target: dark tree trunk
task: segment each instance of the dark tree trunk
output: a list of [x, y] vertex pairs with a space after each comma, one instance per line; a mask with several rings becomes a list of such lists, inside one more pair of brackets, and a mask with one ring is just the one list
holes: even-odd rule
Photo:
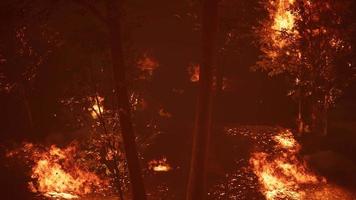
[[186, 199], [189, 200], [201, 200], [206, 199], [206, 181], [207, 161], [209, 145], [211, 122], [212, 92], [214, 53], [215, 37], [217, 30], [217, 9], [218, 11], [217, 0], [205, 0], [203, 3], [203, 8], [202, 49], [203, 52], [202, 57], [202, 64], [200, 70], [199, 93], [197, 105], [195, 126], [193, 142], [192, 155]]
[[325, 136], [328, 134], [328, 112], [329, 108], [327, 99], [327, 95], [324, 95], [323, 109], [322, 118], [323, 122], [322, 127], [322, 135]]
[[298, 107], [297, 122], [297, 127], [298, 133], [299, 135], [303, 134], [305, 130], [303, 117], [302, 112], [303, 114], [303, 96], [301, 86], [298, 86], [298, 97], [297, 95], [298, 101], [297, 99], [298, 103]]
[[117, 100], [120, 126], [127, 161], [132, 191], [132, 200], [145, 200], [146, 197], [143, 180], [137, 151], [134, 132], [131, 117], [131, 112], [126, 77], [126, 68], [123, 53], [123, 46], [121, 36], [121, 19], [120, 12], [121, 14], [120, 0], [107, 0], [108, 22], [111, 45], [111, 52], [113, 68], [113, 74], [115, 85], [115, 92]]
[[219, 56], [218, 67], [216, 69], [216, 98], [219, 98], [221, 95], [223, 91], [224, 87], [224, 75], [225, 59], [226, 55], [225, 54], [225, 50], [222, 50], [222, 51]]
[[20, 85], [20, 94], [22, 98], [25, 108], [27, 119], [27, 126], [28, 130], [27, 131], [31, 133], [34, 131], [34, 127], [33, 118], [32, 110], [30, 104], [28, 94], [25, 87], [26, 86]]

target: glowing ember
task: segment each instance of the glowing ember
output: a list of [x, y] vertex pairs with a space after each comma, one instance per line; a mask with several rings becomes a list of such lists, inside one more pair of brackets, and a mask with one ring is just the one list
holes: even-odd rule
[[293, 134], [288, 130], [280, 132], [278, 135], [277, 135], [273, 137], [274, 141], [279, 145], [279, 148], [281, 148], [289, 150], [298, 151], [300, 150], [300, 146], [295, 140], [293, 137]]
[[163, 158], [159, 160], [155, 160], [149, 161], [148, 165], [149, 169], [157, 172], [166, 172], [171, 170], [171, 166], [168, 164], [167, 159], [167, 158], [163, 157], [165, 158]]
[[68, 193], [64, 193], [52, 192], [48, 192], [45, 194], [43, 195], [50, 198], [58, 199], [56, 198], [72, 199], [79, 198], [79, 196], [70, 194]]

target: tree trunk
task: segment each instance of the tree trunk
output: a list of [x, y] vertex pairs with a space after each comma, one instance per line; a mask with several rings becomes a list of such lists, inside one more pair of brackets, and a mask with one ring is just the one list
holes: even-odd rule
[[327, 95], [325, 95], [324, 97], [323, 114], [323, 125], [322, 129], [323, 127], [322, 134], [324, 136], [326, 136], [328, 132], [328, 108]]
[[120, 12], [121, 14], [120, 0], [107, 0], [108, 22], [111, 45], [111, 52], [113, 68], [113, 75], [115, 86], [115, 92], [117, 100], [117, 104], [118, 110], [120, 127], [127, 161], [132, 192], [132, 200], [145, 200], [146, 196], [144, 186], [139, 160], [135, 141], [135, 137], [131, 117], [131, 112], [126, 77], [126, 68], [123, 53], [123, 46], [121, 38], [121, 19]]
[[188, 200], [202, 200], [206, 199], [206, 182], [207, 160], [209, 145], [211, 122], [212, 96], [212, 92], [214, 53], [215, 36], [217, 31], [217, 0], [205, 0], [203, 3], [203, 15], [202, 38], [202, 64], [200, 69], [199, 92], [197, 107], [193, 142], [191, 163], [186, 198]]
[[216, 96], [218, 99], [221, 95], [223, 91], [224, 87], [224, 75], [225, 59], [226, 55], [225, 54], [225, 50], [222, 50], [221, 54], [219, 56], [219, 61], [218, 65], [216, 69]]
[[298, 134], [300, 135], [304, 133], [304, 123], [302, 115], [302, 95], [301, 86], [299, 86], [298, 91], [299, 95], [298, 93], [298, 109], [297, 124]]
[[26, 113], [28, 122], [27, 126], [28, 130], [27, 131], [31, 133], [34, 131], [34, 127], [33, 120], [32, 110], [30, 105], [28, 95], [24, 85], [20, 85], [20, 91], [25, 108]]

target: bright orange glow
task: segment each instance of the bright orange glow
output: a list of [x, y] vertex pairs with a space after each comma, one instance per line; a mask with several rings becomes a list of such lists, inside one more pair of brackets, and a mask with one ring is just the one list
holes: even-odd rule
[[155, 69], [156, 70], [159, 66], [159, 65], [157, 61], [153, 58], [147, 55], [149, 54], [145, 53], [137, 62], [137, 65], [139, 69], [145, 72], [148, 72], [149, 75], [152, 75]]
[[[38, 193], [50, 198], [57, 199], [73, 199], [103, 190], [109, 185], [109, 181], [100, 179], [97, 175], [91, 172], [84, 167], [77, 164], [77, 160], [74, 155], [76, 154], [77, 148], [74, 144], [62, 149], [53, 145], [48, 148], [41, 149], [30, 143], [27, 143], [22, 150], [29, 158], [33, 164], [31, 171], [31, 176], [32, 180], [28, 183], [29, 190], [35, 193]], [[12, 151], [6, 156], [12, 156], [16, 155], [16, 151]]]
[[91, 102], [94, 102], [91, 108], [89, 108], [90, 113], [93, 119], [97, 119], [100, 115], [101, 114], [105, 111], [104, 110], [103, 104], [104, 98], [99, 96], [100, 97], [94, 98], [89, 98], [93, 101]]
[[276, 15], [273, 27], [273, 29], [280, 31], [287, 30], [285, 31], [289, 31], [293, 29], [294, 25], [294, 15], [289, 11], [284, 11], [280, 13], [279, 13]]
[[166, 172], [171, 170], [172, 169], [170, 165], [168, 164], [167, 159], [167, 158], [163, 157], [165, 158], [163, 158], [159, 160], [153, 160], [149, 161], [148, 165], [149, 169], [157, 172]]
[[300, 148], [299, 144], [295, 141], [291, 132], [287, 130], [281, 132], [273, 138], [276, 143], [275, 149], [281, 152], [278, 156], [271, 158], [268, 154], [261, 152], [253, 154], [250, 162], [254, 172], [257, 176], [261, 185], [261, 191], [265, 196], [267, 200], [286, 199], [293, 199], [297, 200], [306, 198], [306, 194], [302, 187], [304, 185], [310, 185], [327, 183], [325, 179], [317, 176], [310, 171], [305, 164], [298, 159], [296, 154]]
[[[284, 32], [294, 35], [298, 33], [294, 30], [296, 17], [293, 12], [292, 14], [291, 7], [295, 1], [293, 0], [279, 0], [276, 2], [275, 9], [276, 9], [274, 13], [272, 13], [272, 17], [273, 23], [271, 27], [272, 31], [272, 39], [275, 43], [277, 46], [281, 47], [285, 46], [288, 42], [284, 39], [280, 37], [279, 37], [283, 31]], [[273, 52], [271, 56], [272, 58], [273, 56]]]
[[190, 64], [188, 68], [188, 72], [190, 77], [190, 81], [193, 82], [197, 82], [199, 81], [200, 65], [198, 64]]
[[298, 158], [297, 154], [300, 150], [300, 146], [294, 138], [292, 133], [288, 130], [278, 132], [280, 133], [273, 137], [275, 144], [274, 148], [277, 155], [273, 155], [262, 152], [254, 153], [250, 160], [251, 167], [258, 178], [260, 185], [260, 190], [267, 200], [274, 200], [285, 199], [296, 200], [319, 199], [352, 199], [352, 194], [351, 194], [339, 187], [328, 183], [324, 177], [316, 176], [307, 166], [302, 159]]

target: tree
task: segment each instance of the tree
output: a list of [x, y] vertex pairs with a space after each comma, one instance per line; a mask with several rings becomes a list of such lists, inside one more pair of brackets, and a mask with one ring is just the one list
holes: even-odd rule
[[202, 62], [199, 74], [199, 90], [196, 114], [192, 153], [186, 200], [206, 199], [206, 181], [207, 159], [209, 149], [211, 120], [212, 100], [213, 74], [215, 37], [217, 30], [218, 21], [217, 20], [218, 0], [206, 0], [203, 2], [202, 37]]
[[105, 8], [104, 12], [98, 9], [102, 7], [97, 6], [89, 1], [83, 0], [72, 0], [89, 11], [107, 28], [110, 45], [111, 60], [113, 71], [113, 76], [117, 110], [119, 117], [119, 121], [124, 147], [132, 190], [132, 199], [137, 200], [145, 200], [146, 196], [144, 186], [135, 140], [135, 135], [133, 127], [131, 108], [128, 89], [127, 70], [123, 49], [122, 34], [122, 0], [106, 0], [103, 6]]
[[296, 7], [298, 10], [297, 30], [300, 36], [297, 41], [300, 45], [301, 53], [301, 59], [305, 68], [310, 72], [305, 75], [308, 82], [307, 92], [308, 92], [311, 109], [311, 127], [314, 132], [318, 132], [323, 135], [327, 135], [328, 119], [328, 112], [331, 107], [334, 106], [337, 99], [352, 80], [356, 71], [351, 62], [351, 39], [352, 31], [350, 25], [348, 8], [351, 2], [347, 0], [341, 1], [314, 1], [312, 4], [301, 0], [296, 2]]
[[1, 22], [5, 25], [0, 28], [0, 92], [10, 93], [23, 101], [23, 106], [28, 120], [24, 120], [26, 124], [26, 131], [34, 133], [35, 120], [32, 102], [32, 92], [36, 89], [35, 86], [39, 76], [39, 72], [47, 63], [49, 58], [60, 45], [60, 38], [47, 24], [42, 13], [35, 12], [36, 9], [41, 10], [41, 7], [36, 3], [29, 5], [25, 2], [14, 3], [10, 1], [4, 1], [0, 2]]
[[121, 39], [122, 30], [121, 29], [122, 6], [121, 3], [123, 2], [116, 0], [108, 0], [107, 5], [108, 23], [109, 35], [111, 42], [111, 52], [115, 86], [118, 108], [120, 126], [122, 133], [123, 140], [125, 152], [129, 170], [130, 180], [132, 184], [132, 192], [134, 200], [145, 200], [146, 197], [138, 155], [136, 147], [135, 138], [133, 127], [131, 119], [131, 111], [128, 92], [126, 76], [127, 70], [125, 64], [123, 52], [123, 45]]
[[297, 126], [300, 133], [305, 131], [305, 121], [309, 120], [313, 132], [320, 132], [320, 128], [317, 124], [321, 122], [324, 125], [322, 133], [326, 134], [327, 118], [327, 111], [335, 102], [336, 97], [340, 95], [343, 89], [350, 81], [353, 76], [352, 70], [352, 65], [350, 61], [350, 52], [349, 37], [351, 36], [347, 19], [347, 6], [348, 0], [342, 2], [326, 1], [282, 0], [272, 1], [264, 2], [265, 8], [267, 12], [267, 16], [256, 30], [262, 55], [255, 68], [268, 72], [269, 76], [284, 75], [289, 78], [291, 89], [289, 93], [298, 103], [298, 109]]

